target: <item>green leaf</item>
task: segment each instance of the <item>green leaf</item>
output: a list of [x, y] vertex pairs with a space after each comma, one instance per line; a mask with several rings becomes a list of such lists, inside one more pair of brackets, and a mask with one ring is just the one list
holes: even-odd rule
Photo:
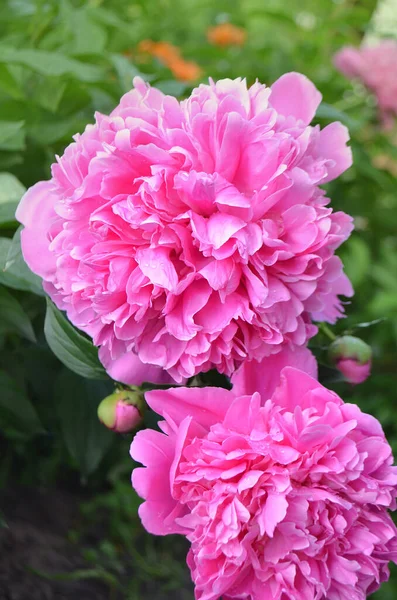
[[39, 433], [43, 433], [44, 431], [36, 412], [25, 392], [22, 386], [4, 371], [0, 370], [0, 428], [6, 436], [31, 436]]
[[356, 324], [349, 329], [349, 331], [353, 331], [358, 328], [366, 328], [371, 327], [375, 325], [377, 325], [387, 320], [387, 318], [386, 317], [382, 317], [366, 322], [361, 322]]
[[0, 121], [0, 150], [5, 150], [9, 151], [22, 150], [25, 148], [25, 134], [23, 129], [24, 125], [24, 121]]
[[2, 47], [0, 54], [0, 62], [7, 64], [19, 64], [29, 68], [48, 77], [67, 76], [74, 77], [84, 82], [92, 82], [104, 80], [105, 75], [103, 69], [95, 65], [87, 64], [68, 57], [60, 53], [54, 52], [47, 52], [42, 50], [32, 49], [19, 49], [8, 47]]
[[44, 121], [29, 125], [28, 130], [28, 134], [38, 143], [42, 145], [49, 145], [64, 139], [69, 139], [78, 129], [83, 130], [86, 124], [86, 120], [80, 122], [78, 119], [78, 115], [74, 115], [71, 117], [61, 118], [57, 115], [51, 115]]
[[121, 18], [115, 15], [116, 13], [106, 9], [101, 6], [96, 6], [94, 7], [88, 7], [89, 13], [91, 18], [109, 27], [113, 27], [118, 31], [122, 31], [129, 36], [131, 36], [131, 23], [126, 22]]
[[130, 60], [123, 56], [118, 54], [111, 54], [110, 58], [118, 76], [123, 92], [126, 92], [130, 90], [132, 86], [132, 81], [135, 76], [142, 75], [138, 69], [132, 64]]
[[23, 158], [21, 153], [17, 151], [15, 152], [0, 151], [0, 170], [6, 170], [10, 168], [23, 163]]
[[15, 99], [19, 99], [23, 98], [23, 94], [21, 89], [17, 81], [6, 65], [0, 63], [0, 89], [5, 92], [10, 96]]
[[17, 332], [30, 341], [35, 342], [36, 339], [34, 331], [29, 318], [20, 304], [4, 287], [0, 287], [0, 304], [1, 326], [3, 328], [7, 331]]
[[156, 83], [156, 87], [161, 90], [164, 94], [171, 95], [177, 97], [181, 96], [190, 88], [187, 84], [179, 81], [173, 80], [163, 80]]
[[67, 82], [62, 80], [59, 78], [51, 78], [47, 77], [37, 77], [38, 81], [36, 81], [36, 88], [33, 96], [33, 100], [42, 107], [50, 112], [55, 113], [57, 110], [66, 88]]
[[41, 279], [36, 275], [30, 271], [23, 258], [20, 241], [20, 237], [22, 226], [16, 232], [12, 240], [5, 238], [0, 238], [0, 283], [8, 287], [24, 291], [28, 291], [38, 295], [44, 296]]
[[111, 382], [101, 382], [84, 379], [64, 369], [56, 380], [54, 394], [56, 398], [56, 407], [64, 440], [69, 452], [78, 464], [83, 474], [87, 476], [96, 469], [114, 439], [114, 435], [99, 422], [97, 415], [97, 407], [101, 400], [113, 391], [113, 386]]
[[20, 200], [26, 189], [13, 174], [4, 172], [5, 173], [0, 173], [0, 227], [15, 222], [15, 211]]
[[90, 379], [107, 379], [107, 375], [98, 358], [98, 353], [96, 347], [73, 327], [62, 313], [55, 306], [48, 298], [47, 300], [47, 308], [44, 327], [44, 332], [48, 343], [51, 349], [62, 363], [77, 374]]
[[342, 260], [344, 264], [345, 271], [352, 283], [353, 287], [359, 286], [365, 280], [371, 266], [371, 253], [369, 248], [365, 241], [360, 237], [353, 235], [346, 244], [342, 251]]
[[73, 53], [78, 54], [91, 54], [95, 53], [100, 54], [104, 52], [107, 40], [107, 34], [103, 27], [93, 21], [90, 17], [89, 13], [86, 8], [71, 12], [71, 26], [74, 36]]
[[331, 121], [340, 121], [352, 130], [356, 130], [360, 127], [360, 123], [353, 119], [348, 115], [344, 112], [324, 102], [322, 102], [317, 109], [316, 114], [317, 119], [323, 119]]

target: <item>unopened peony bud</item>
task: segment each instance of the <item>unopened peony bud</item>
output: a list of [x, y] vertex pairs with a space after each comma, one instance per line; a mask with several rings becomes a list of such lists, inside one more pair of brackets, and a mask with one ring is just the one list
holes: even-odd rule
[[118, 391], [105, 398], [99, 405], [98, 410], [98, 419], [108, 428], [119, 433], [127, 433], [132, 431], [141, 423], [144, 404], [143, 395], [138, 391]]
[[352, 336], [347, 335], [336, 339], [331, 345], [329, 349], [329, 355], [331, 360], [343, 375], [347, 381], [354, 385], [364, 382], [369, 376], [371, 368], [371, 360], [372, 352], [370, 346], [360, 339]]

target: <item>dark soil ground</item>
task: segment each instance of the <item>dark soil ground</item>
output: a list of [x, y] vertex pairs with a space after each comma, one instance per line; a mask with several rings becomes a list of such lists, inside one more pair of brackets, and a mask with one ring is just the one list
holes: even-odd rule
[[79, 498], [71, 494], [54, 490], [39, 491], [30, 489], [15, 488], [1, 494], [1, 505], [6, 525], [0, 529], [0, 600], [109, 600], [109, 590], [106, 585], [94, 580], [66, 581], [52, 581], [36, 574], [36, 572], [52, 575], [74, 572], [79, 569], [92, 569], [79, 555], [74, 544], [69, 541], [67, 535], [69, 530], [74, 527], [79, 517]]
[[[193, 594], [188, 570], [184, 567], [187, 548], [184, 540], [179, 536], [149, 539], [158, 549], [158, 557], [145, 555], [145, 545], [150, 537], [142, 530], [135, 541], [143, 561], [149, 566], [156, 565], [163, 555], [170, 558], [170, 568], [167, 561], [163, 565], [163, 574], [160, 578], [148, 576], [141, 577], [138, 571], [143, 571], [130, 555], [120, 555], [120, 574], [113, 573], [121, 591], [105, 582], [89, 576], [97, 567], [96, 563], [85, 561], [83, 549], [97, 549], [103, 539], [107, 539], [106, 515], [98, 514], [94, 524], [85, 521], [79, 507], [91, 497], [79, 490], [75, 492], [58, 489], [34, 489], [15, 486], [0, 492], [0, 529], [0, 600], [192, 600]], [[82, 532], [79, 541], [74, 540], [69, 532]], [[173, 576], [173, 564], [179, 567], [179, 575]], [[82, 575], [83, 570], [87, 571], [87, 575]]]

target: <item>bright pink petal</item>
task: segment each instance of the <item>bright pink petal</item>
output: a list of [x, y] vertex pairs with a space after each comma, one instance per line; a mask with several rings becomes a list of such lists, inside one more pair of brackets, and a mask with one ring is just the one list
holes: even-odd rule
[[147, 402], [152, 409], [165, 418], [168, 416], [178, 425], [186, 416], [191, 416], [201, 425], [206, 428], [219, 421], [222, 420], [234, 398], [233, 393], [225, 389], [212, 387], [198, 388], [172, 388], [168, 390], [154, 390], [147, 393], [146, 398]]
[[294, 367], [317, 379], [318, 373], [317, 363], [315, 358], [308, 348], [304, 347], [296, 347], [294, 348], [286, 347], [278, 353], [265, 358], [261, 362], [253, 361], [245, 361], [232, 377], [231, 381], [233, 385], [233, 393], [237, 395], [253, 394], [256, 390], [260, 393], [263, 401], [271, 397], [274, 391], [280, 383], [281, 371], [287, 366]]
[[[322, 388], [321, 384], [315, 379], [306, 373], [290, 366], [286, 366], [281, 373], [280, 384], [275, 390], [272, 396], [272, 401], [276, 404], [292, 410], [299, 405], [304, 409], [306, 406], [305, 402], [308, 397], [308, 392]], [[326, 394], [324, 394], [324, 398], [326, 398]]]

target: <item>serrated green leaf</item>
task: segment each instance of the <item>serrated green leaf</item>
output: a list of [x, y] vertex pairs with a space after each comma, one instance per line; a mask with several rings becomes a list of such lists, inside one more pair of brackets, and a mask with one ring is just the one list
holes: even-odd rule
[[42, 282], [40, 278], [30, 271], [23, 258], [20, 242], [20, 235], [22, 226], [16, 232], [12, 240], [5, 238], [0, 238], [0, 283], [8, 287], [24, 291], [28, 291], [41, 296], [45, 296], [42, 286]]
[[34, 342], [36, 339], [34, 331], [29, 318], [20, 304], [14, 296], [8, 292], [5, 288], [0, 286], [0, 305], [1, 327], [7, 331], [16, 332], [18, 333], [30, 341]]
[[113, 391], [113, 386], [111, 382], [104, 382], [88, 380], [78, 376], [65, 369], [59, 375], [55, 383], [54, 395], [56, 399], [56, 407], [60, 422], [62, 434], [69, 452], [76, 461], [84, 475], [88, 475], [96, 469], [114, 439], [114, 435], [101, 424], [97, 416], [97, 409], [99, 402]]
[[44, 332], [48, 343], [51, 349], [61, 362], [72, 371], [83, 377], [91, 379], [107, 379], [107, 375], [98, 358], [98, 352], [95, 346], [72, 326], [60, 310], [47, 298], [47, 308], [44, 327]]

